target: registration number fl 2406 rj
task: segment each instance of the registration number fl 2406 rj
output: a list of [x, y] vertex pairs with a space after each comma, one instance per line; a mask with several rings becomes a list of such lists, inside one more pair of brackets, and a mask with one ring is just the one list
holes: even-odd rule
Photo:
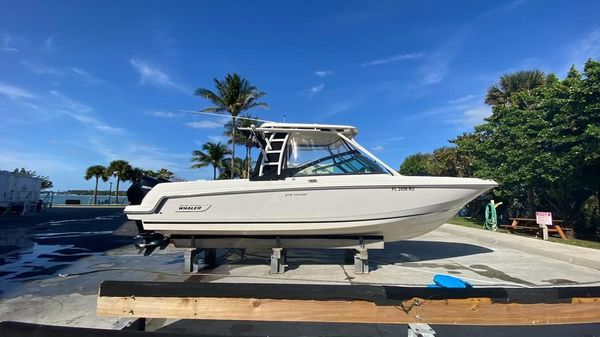
[[392, 187], [392, 191], [404, 192], [409, 191], [414, 191], [415, 189], [415, 187], [405, 186], [401, 186], [399, 187]]

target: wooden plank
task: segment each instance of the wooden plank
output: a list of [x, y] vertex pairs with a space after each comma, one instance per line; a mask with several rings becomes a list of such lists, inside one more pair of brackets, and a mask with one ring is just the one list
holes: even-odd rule
[[429, 300], [418, 298], [403, 301], [397, 305], [380, 305], [366, 301], [331, 300], [327, 301], [242, 298], [188, 297], [98, 297], [97, 315], [107, 317], [130, 317], [227, 320], [317, 322], [356, 323], [376, 323], [399, 324], [426, 322], [431, 324], [500, 325], [525, 325], [548, 324], [587, 323], [600, 322], [600, 298], [591, 298], [563, 303], [542, 304], [494, 303], [488, 298], [453, 299], [447, 300]]
[[600, 287], [510, 288], [472, 288], [464, 289], [351, 285], [269, 284], [249, 284], [150, 282], [105, 281], [100, 286], [97, 307], [97, 315], [113, 317], [182, 318], [233, 320], [352, 323], [387, 323], [400, 324], [423, 321], [434, 324], [525, 325], [600, 322]]

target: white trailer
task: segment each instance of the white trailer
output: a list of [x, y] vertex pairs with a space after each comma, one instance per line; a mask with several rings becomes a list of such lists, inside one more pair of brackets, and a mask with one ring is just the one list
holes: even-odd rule
[[41, 183], [42, 179], [30, 176], [2, 170], [0, 173], [0, 207], [9, 210], [11, 205], [23, 205], [23, 213], [28, 213], [35, 204], [40, 198]]

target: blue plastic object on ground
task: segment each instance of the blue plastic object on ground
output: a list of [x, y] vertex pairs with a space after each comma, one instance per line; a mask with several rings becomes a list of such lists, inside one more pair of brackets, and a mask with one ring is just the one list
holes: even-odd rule
[[440, 274], [436, 274], [433, 279], [434, 284], [427, 285], [428, 287], [433, 288], [437, 287], [442, 288], [472, 288], [471, 284], [459, 278], [448, 275]]

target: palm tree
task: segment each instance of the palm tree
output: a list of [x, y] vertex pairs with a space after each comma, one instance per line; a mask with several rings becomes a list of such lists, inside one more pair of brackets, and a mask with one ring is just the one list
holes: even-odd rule
[[158, 178], [162, 178], [168, 180], [170, 180], [174, 178], [174, 173], [171, 171], [165, 168], [161, 168], [160, 170], [156, 171], [151, 170], [147, 170], [143, 173], [151, 177]]
[[[235, 133], [236, 143], [245, 144], [246, 150], [246, 158], [244, 161], [245, 166], [244, 167], [245, 172], [242, 176], [248, 177], [251, 169], [251, 151], [252, 147], [256, 147], [257, 145], [252, 139], [252, 132], [245, 130], [237, 130], [240, 132]], [[242, 118], [238, 118], [236, 122], [236, 128], [233, 127], [233, 121], [227, 122], [224, 126], [225, 128], [224, 135], [231, 138], [236, 129], [243, 128], [249, 128], [253, 126], [259, 127], [258, 126], [263, 123], [259, 121], [257, 116], [246, 115]], [[230, 138], [229, 143], [232, 143]]]
[[138, 167], [136, 167], [130, 169], [126, 176], [122, 177], [123, 180], [135, 181], [136, 181], [140, 179], [145, 175], [146, 175], [146, 171]]
[[[256, 107], [262, 107], [269, 108], [268, 104], [263, 102], [258, 102], [258, 100], [267, 94], [258, 90], [256, 87], [251, 85], [249, 81], [235, 73], [233, 74], [227, 74], [223, 81], [213, 78], [217, 91], [216, 93], [208, 89], [200, 88], [195, 90], [195, 94], [208, 100], [214, 105], [200, 111], [204, 112], [229, 113], [232, 117], [233, 125], [237, 125], [236, 119], [239, 114], [244, 111]], [[234, 127], [231, 134], [232, 152], [231, 150], [232, 158], [235, 158], [235, 146], [236, 142], [235, 129]], [[233, 166], [231, 179], [233, 179]], [[233, 165], [234, 161], [230, 163]]]
[[541, 70], [530, 70], [528, 71], [520, 71], [503, 75], [497, 84], [493, 84], [487, 91], [485, 99], [485, 103], [491, 106], [494, 106], [504, 104], [508, 104], [512, 95], [519, 91], [530, 90], [544, 85], [546, 81], [546, 75]]
[[216, 173], [217, 169], [223, 168], [223, 162], [226, 156], [231, 153], [224, 144], [208, 142], [203, 145], [202, 148], [203, 151], [197, 150], [193, 151], [192, 161], [197, 163], [192, 166], [192, 168], [202, 168], [210, 165], [213, 166], [213, 180], [216, 180], [217, 176]]
[[95, 177], [94, 201], [94, 204], [97, 204], [97, 198], [98, 182], [101, 177], [104, 182], [108, 181], [107, 170], [104, 166], [100, 165], [95, 165], [87, 168], [86, 173], [84, 179], [89, 180], [93, 177]]
[[[232, 158], [226, 158], [222, 161], [224, 166], [223, 170], [217, 179], [227, 179], [232, 176], [241, 178], [245, 178], [245, 172], [244, 167], [246, 164], [245, 160], [241, 160], [240, 158], [236, 158], [232, 166], [231, 163]], [[233, 167], [234, 171], [232, 173], [231, 169]]]
[[124, 160], [113, 160], [109, 165], [107, 169], [107, 176], [111, 175], [116, 177], [117, 181], [115, 195], [115, 201], [118, 205], [119, 188], [119, 184], [121, 180], [126, 181], [130, 179], [132, 168], [128, 162]]

